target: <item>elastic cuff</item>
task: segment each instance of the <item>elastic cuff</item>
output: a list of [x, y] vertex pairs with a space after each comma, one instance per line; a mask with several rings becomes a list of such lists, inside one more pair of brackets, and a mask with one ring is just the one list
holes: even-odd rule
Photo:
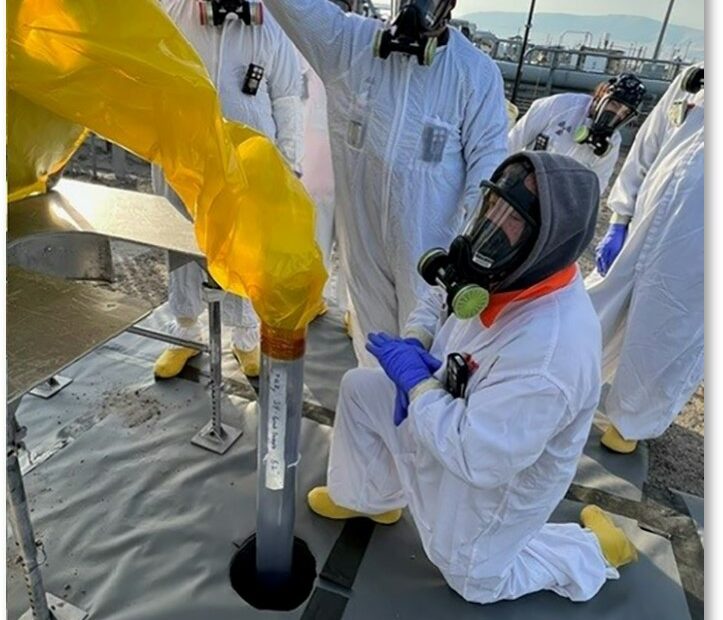
[[418, 397], [429, 391], [437, 389], [443, 389], [443, 384], [433, 377], [431, 377], [419, 383], [408, 392], [410, 403]]
[[610, 220], [610, 224], [623, 224], [627, 226], [631, 220], [631, 216], [619, 214], [614, 212]]
[[433, 341], [433, 335], [429, 333], [426, 329], [418, 326], [410, 326], [404, 330], [403, 334], [403, 338], [415, 338], [419, 340], [428, 351]]

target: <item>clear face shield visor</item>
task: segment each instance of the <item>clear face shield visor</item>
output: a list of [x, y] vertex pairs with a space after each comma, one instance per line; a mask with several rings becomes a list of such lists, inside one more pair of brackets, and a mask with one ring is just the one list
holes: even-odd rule
[[592, 128], [594, 132], [611, 134], [616, 130], [632, 119], [636, 113], [634, 109], [621, 101], [615, 99], [613, 95], [607, 95], [602, 98], [597, 107], [596, 113], [592, 120]]
[[508, 167], [497, 183], [483, 182], [481, 194], [474, 216], [466, 226], [463, 235], [468, 241], [471, 253], [471, 258], [475, 268], [488, 273], [498, 271], [513, 262], [537, 235], [538, 225], [531, 214], [538, 210], [537, 188], [534, 173], [525, 165], [515, 163]]

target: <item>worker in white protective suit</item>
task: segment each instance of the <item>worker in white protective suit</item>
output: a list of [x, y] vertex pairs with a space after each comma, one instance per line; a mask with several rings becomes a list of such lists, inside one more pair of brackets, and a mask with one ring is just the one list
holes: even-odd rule
[[[355, 351], [361, 365], [377, 365], [364, 347], [366, 333], [375, 329], [399, 334], [425, 285], [414, 269], [419, 255], [428, 247], [448, 244], [461, 227], [467, 213], [476, 202], [480, 180], [487, 178], [505, 155], [507, 123], [501, 74], [491, 59], [472, 46], [459, 31], [446, 28], [454, 0], [433, 0], [429, 3], [405, 0], [392, 25], [343, 11], [327, 0], [267, 0], [266, 5], [325, 84], [335, 185], [335, 202], [341, 267], [347, 277], [353, 314], [351, 323]], [[422, 11], [421, 5], [429, 5], [429, 11]]]
[[529, 152], [510, 156], [483, 187], [480, 203], [467, 226], [446, 251], [439, 248], [427, 252], [418, 263], [421, 275], [435, 287], [411, 315], [403, 339], [386, 334], [370, 334], [367, 346], [383, 368], [350, 370], [342, 380], [329, 460], [327, 486], [314, 488], [307, 497], [312, 511], [329, 518], [369, 517], [381, 524], [393, 524], [408, 507], [428, 558], [438, 567], [448, 584], [468, 601], [483, 603], [519, 597], [539, 590], [551, 590], [576, 602], [592, 598], [608, 578], [618, 577], [616, 568], [636, 558], [636, 550], [620, 529], [596, 506], [586, 506], [581, 515], [583, 525], [546, 523], [570, 485], [589, 432], [600, 393], [600, 327], [575, 262], [593, 237], [599, 198], [597, 177], [588, 168], [563, 155]]
[[618, 159], [621, 143], [620, 128], [633, 119], [639, 112], [646, 90], [641, 81], [632, 73], [624, 73], [598, 85], [593, 95], [581, 93], [564, 93], [535, 100], [527, 112], [509, 133], [509, 154], [524, 150], [538, 150], [570, 156], [591, 169], [597, 174], [602, 194], [606, 190]]
[[[261, 132], [273, 140], [294, 171], [300, 174], [303, 150], [302, 137], [301, 71], [296, 51], [277, 23], [259, 2], [240, 1], [236, 10], [219, 14], [222, 5], [205, 0], [161, 0], [163, 7], [200, 56], [220, 96], [224, 116], [243, 123]], [[195, 263], [188, 263], [169, 272], [169, 308], [174, 317], [170, 330], [172, 335], [197, 342], [202, 336], [198, 319], [205, 306], [202, 296], [203, 270]], [[259, 321], [249, 301], [228, 293], [223, 300], [224, 324], [232, 327], [232, 351], [242, 370], [249, 376], [258, 376], [260, 363], [259, 340]], [[195, 349], [174, 346], [165, 350], [155, 363], [154, 372], [157, 378], [170, 378], [180, 373], [188, 360], [199, 352]], [[181, 201], [164, 180], [161, 169], [153, 166], [152, 177], [154, 191], [166, 197], [187, 217], [187, 213]]]
[[611, 384], [603, 407], [612, 424], [602, 436], [602, 444], [619, 453], [635, 451], [637, 440], [658, 437], [667, 429], [703, 379], [704, 353], [704, 71], [700, 63], [674, 81], [641, 127], [607, 202], [612, 214], [610, 227], [597, 249], [597, 272], [588, 277], [586, 284], [603, 329], [603, 378]]

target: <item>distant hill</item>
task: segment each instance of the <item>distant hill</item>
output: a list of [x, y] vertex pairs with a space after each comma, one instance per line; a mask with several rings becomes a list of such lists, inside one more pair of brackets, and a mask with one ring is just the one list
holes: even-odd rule
[[[656, 20], [644, 17], [624, 15], [587, 16], [561, 13], [535, 13], [530, 36], [532, 42], [540, 44], [557, 44], [561, 35], [566, 31], [590, 31], [593, 35], [593, 44], [597, 45], [601, 37], [608, 33], [614, 46], [626, 50], [633, 44], [647, 47], [647, 54], [652, 54], [662, 23]], [[491, 31], [500, 37], [504, 38], [523, 33], [527, 14], [520, 12], [475, 12], [455, 17], [477, 23], [478, 29]], [[661, 58], [669, 59], [674, 48], [679, 47], [684, 52], [690, 40], [689, 56], [690, 60], [703, 58], [704, 44], [704, 30], [669, 24], [666, 33]], [[565, 36], [564, 43], [570, 44], [582, 41], [582, 35], [571, 33]]]

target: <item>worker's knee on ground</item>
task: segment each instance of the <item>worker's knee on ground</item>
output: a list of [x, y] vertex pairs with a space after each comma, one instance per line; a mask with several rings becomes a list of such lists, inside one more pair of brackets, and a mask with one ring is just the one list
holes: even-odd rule
[[388, 389], [390, 381], [382, 369], [378, 368], [355, 368], [346, 372], [342, 378], [340, 386], [340, 399], [345, 398], [367, 400], [371, 393], [377, 395], [380, 388], [384, 391]]

